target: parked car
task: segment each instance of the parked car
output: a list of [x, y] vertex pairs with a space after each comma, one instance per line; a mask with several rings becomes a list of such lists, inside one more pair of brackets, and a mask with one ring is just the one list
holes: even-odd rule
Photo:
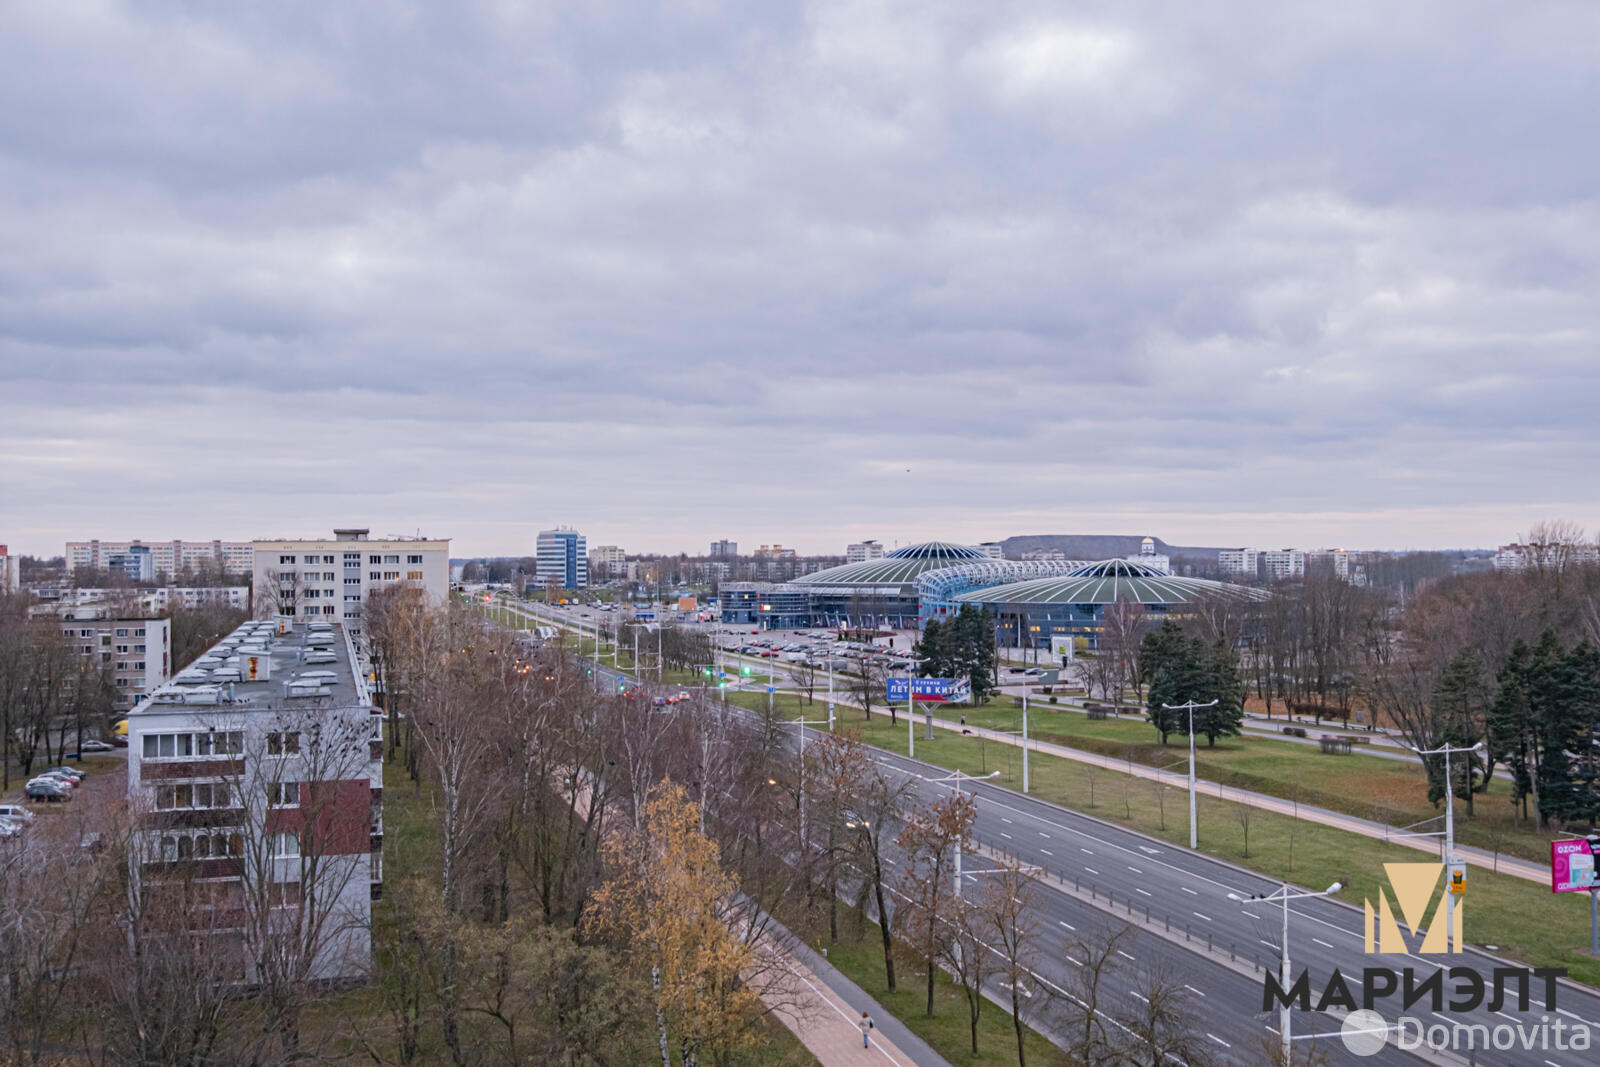
[[8, 819], [25, 824], [34, 821], [34, 813], [19, 805], [0, 805], [0, 819]]
[[43, 776], [61, 777], [69, 779], [75, 784], [80, 783], [87, 775], [79, 769], [62, 766], [58, 766], [42, 772]]
[[107, 742], [94, 739], [84, 741], [80, 747], [80, 752], [107, 752], [114, 751], [115, 746]]
[[70, 798], [72, 787], [59, 779], [40, 777], [27, 782], [24, 791], [29, 800], [37, 800], [46, 802], [63, 801]]
[[21, 834], [25, 826], [20, 822], [4, 818], [0, 818], [0, 839], [8, 838], [17, 836]]

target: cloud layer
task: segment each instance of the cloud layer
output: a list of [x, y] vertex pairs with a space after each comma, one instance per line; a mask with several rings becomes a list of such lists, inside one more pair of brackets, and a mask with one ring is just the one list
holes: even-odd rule
[[242, 537], [318, 532], [347, 523], [455, 537], [459, 553], [528, 551], [535, 530], [561, 521], [632, 549], [701, 550], [711, 536], [837, 552], [847, 538], [988, 538], [1028, 532], [1152, 532], [1179, 543], [1490, 545], [1547, 516], [1596, 525], [1597, 274], [1596, 9], [1589, 4], [1342, 4], [1327, 12], [1274, 4], [791, 3], [342, 5], [55, 2], [0, 9], [0, 541], [52, 554], [69, 536]]

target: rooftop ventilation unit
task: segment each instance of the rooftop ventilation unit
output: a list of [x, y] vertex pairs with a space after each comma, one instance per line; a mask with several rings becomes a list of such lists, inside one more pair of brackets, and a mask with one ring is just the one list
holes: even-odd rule
[[271, 674], [271, 657], [263, 653], [248, 653], [242, 651], [239, 657], [238, 669], [241, 676], [240, 680], [250, 682], [270, 680]]
[[333, 663], [338, 661], [338, 657], [331, 651], [314, 651], [305, 656], [305, 662], [309, 664]]
[[325, 696], [331, 695], [331, 690], [323, 683], [324, 679], [296, 679], [286, 683], [284, 689], [285, 696], [292, 699]]
[[190, 668], [180, 672], [173, 678], [173, 682], [178, 685], [188, 686], [204, 684], [208, 681], [210, 676], [209, 671]]

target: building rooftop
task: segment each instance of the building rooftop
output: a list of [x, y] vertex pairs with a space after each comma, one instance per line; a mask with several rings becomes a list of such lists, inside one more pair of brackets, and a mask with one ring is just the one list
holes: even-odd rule
[[792, 584], [810, 587], [822, 586], [848, 588], [887, 586], [901, 588], [908, 595], [914, 594], [913, 581], [924, 572], [968, 562], [983, 562], [989, 560], [985, 553], [973, 547], [946, 542], [925, 542], [892, 551], [881, 558], [837, 566], [795, 578]]
[[338, 707], [371, 706], [371, 696], [353, 648], [341, 625], [333, 622], [296, 622], [288, 632], [280, 635], [275, 621], [253, 621], [242, 624], [133, 709], [133, 714], [167, 712], [208, 706], [227, 711], [289, 711], [322, 705]]
[[1204, 579], [1171, 576], [1159, 569], [1124, 560], [1109, 560], [1080, 567], [1065, 576], [1042, 578], [979, 589], [956, 595], [954, 601], [975, 603], [1110, 604], [1123, 599], [1148, 604], [1181, 604], [1205, 596], [1220, 596], [1238, 599], [1265, 599], [1268, 594], [1263, 590]]

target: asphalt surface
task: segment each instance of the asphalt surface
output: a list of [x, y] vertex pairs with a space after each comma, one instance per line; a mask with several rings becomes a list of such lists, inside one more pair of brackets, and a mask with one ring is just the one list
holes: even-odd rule
[[[975, 835], [982, 846], [1001, 849], [1047, 873], [1036, 885], [1040, 927], [1057, 933], [1058, 941], [1046, 934], [1037, 967], [1039, 981], [1069, 993], [1075, 986], [1064, 948], [1067, 939], [1110, 925], [1135, 927], [1101, 988], [1114, 1005], [1127, 1005], [1138, 992], [1144, 968], [1163, 969], [1187, 986], [1206, 1035], [1222, 1063], [1261, 1063], [1263, 1039], [1276, 1040], [1277, 1012], [1261, 1012], [1262, 981], [1257, 967], [1278, 969], [1282, 905], [1229, 899], [1272, 893], [1282, 885], [1215, 859], [986, 783], [969, 781], [961, 786], [978, 798]], [[1310, 969], [1314, 1001], [1335, 969], [1357, 981], [1367, 966], [1414, 969], [1419, 980], [1437, 971], [1464, 965], [1480, 972], [1492, 990], [1491, 971], [1510, 964], [1475, 949], [1451, 956], [1365, 955], [1362, 908], [1325, 897], [1290, 902], [1290, 949], [1293, 974]], [[1491, 1013], [1487, 994], [1476, 1011], [1433, 1013], [1427, 1000], [1403, 1011], [1398, 993], [1375, 1004], [1392, 1026], [1400, 1015], [1419, 1017], [1425, 1025], [1539, 1026], [1545, 1020], [1590, 1027], [1591, 1039], [1600, 1046], [1600, 994], [1563, 982], [1553, 1011], [1543, 1005], [1542, 983], [1534, 981], [1529, 1009], [1520, 1011], [1514, 998]], [[1419, 1062], [1572, 1065], [1595, 1063], [1595, 1051], [1558, 1051], [1555, 1047], [1454, 1054], [1410, 1053], [1389, 1044], [1376, 1055], [1355, 1057], [1338, 1037], [1312, 1038], [1333, 1064]], [[911, 780], [920, 799], [929, 800], [953, 787], [928, 780], [949, 776], [946, 770], [878, 749], [880, 765]], [[1338, 1033], [1343, 1012], [1294, 1012], [1294, 1035]], [[1444, 976], [1445, 1003], [1456, 995], [1457, 982]], [[596, 673], [613, 685], [621, 675], [604, 667]], [[967, 870], [992, 865], [975, 857]], [[969, 886], [984, 875], [967, 874]]]

